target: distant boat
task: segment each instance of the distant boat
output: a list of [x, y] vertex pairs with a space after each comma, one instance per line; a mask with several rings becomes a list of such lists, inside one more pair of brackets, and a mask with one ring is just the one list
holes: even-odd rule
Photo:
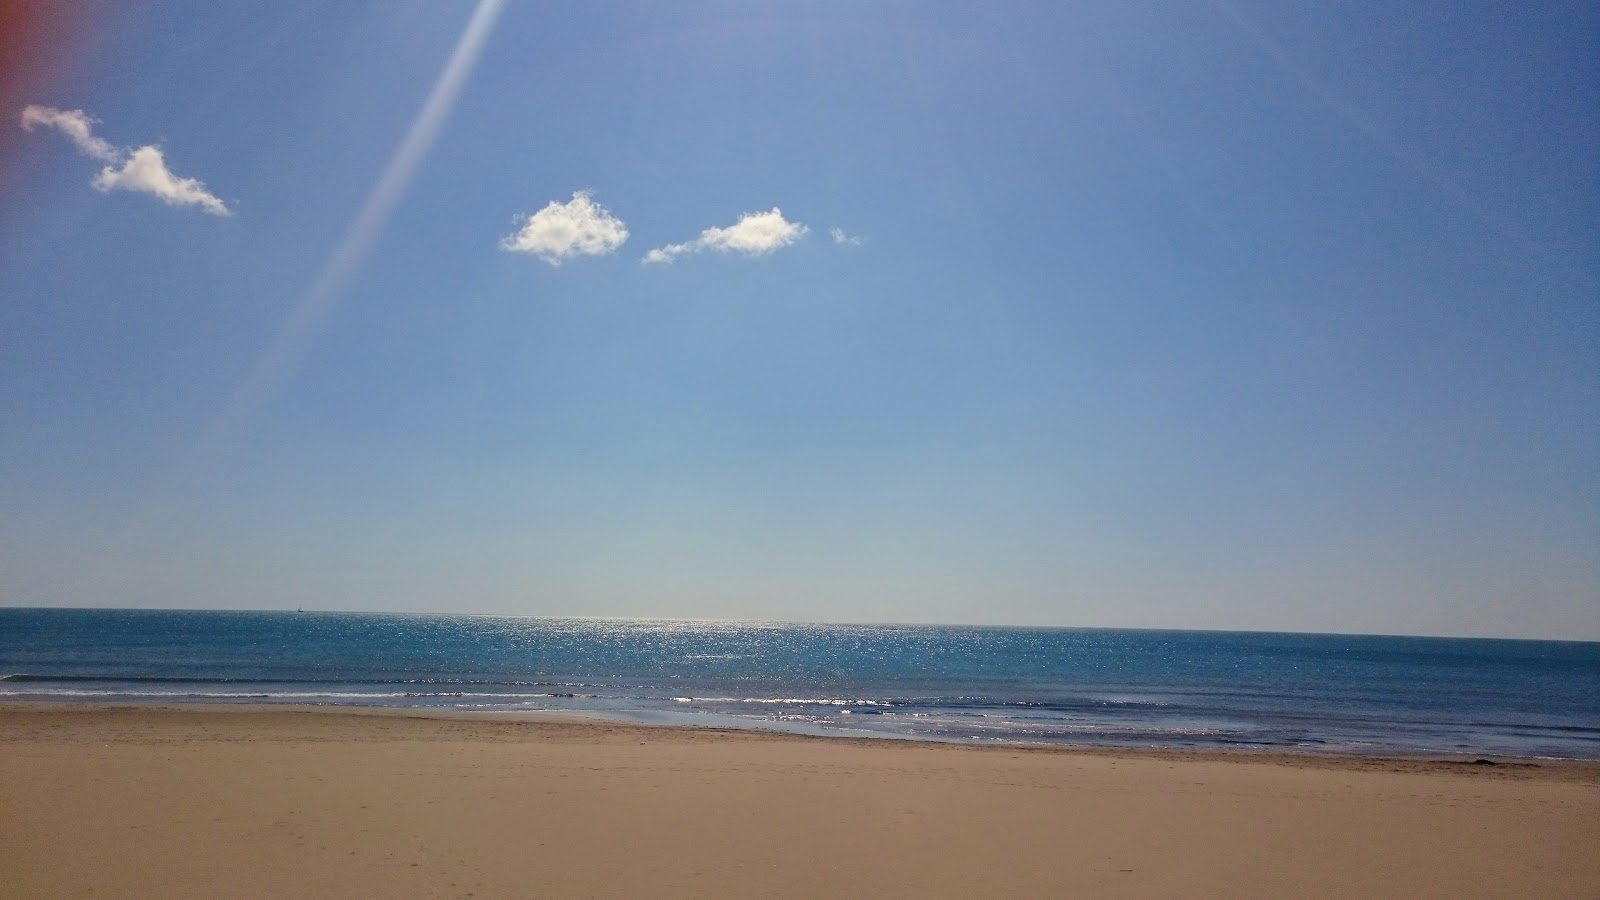
[[302, 613], [304, 612], [303, 606], [297, 606], [297, 612]]

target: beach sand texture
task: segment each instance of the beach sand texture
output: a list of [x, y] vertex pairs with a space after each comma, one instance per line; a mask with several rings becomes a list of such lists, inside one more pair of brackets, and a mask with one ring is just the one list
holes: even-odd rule
[[83, 708], [13, 704], [0, 708], [0, 897], [243, 897], [1089, 897], [1116, 896], [1600, 897], [1600, 764], [1496, 765], [1327, 759], [1289, 755], [1023, 750], [560, 721], [250, 707], [222, 709]]

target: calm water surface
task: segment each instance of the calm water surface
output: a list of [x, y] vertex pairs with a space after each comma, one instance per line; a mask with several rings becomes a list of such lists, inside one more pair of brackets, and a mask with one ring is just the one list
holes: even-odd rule
[[0, 700], [180, 703], [278, 703], [597, 713], [639, 722], [774, 727], [817, 733], [965, 741], [1143, 746], [1300, 748], [1342, 753], [1449, 754], [1600, 758], [1600, 643], [1255, 633], [526, 618], [381, 614], [0, 609]]

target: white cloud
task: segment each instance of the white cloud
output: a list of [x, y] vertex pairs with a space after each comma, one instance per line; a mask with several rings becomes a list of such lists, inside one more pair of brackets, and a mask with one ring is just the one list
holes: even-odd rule
[[92, 133], [92, 119], [81, 110], [62, 110], [30, 104], [23, 111], [21, 122], [23, 129], [31, 131], [37, 125], [45, 125], [63, 131], [86, 156], [108, 163], [90, 183], [100, 191], [124, 190], [151, 194], [173, 206], [196, 206], [213, 215], [224, 216], [232, 215], [223, 201], [208, 191], [200, 180], [176, 176], [167, 166], [161, 149], [153, 145], [142, 146], [131, 151], [124, 151]]
[[669, 245], [659, 248], [654, 248], [648, 251], [643, 258], [643, 263], [671, 263], [677, 256], [692, 252], [698, 249], [693, 244], [687, 243]]
[[650, 250], [643, 258], [644, 263], [670, 263], [679, 256], [710, 250], [740, 253], [749, 256], [761, 256], [792, 244], [809, 232], [806, 225], [785, 220], [779, 208], [775, 207], [767, 212], [745, 213], [735, 224], [726, 228], [709, 227], [696, 239], [687, 243], [671, 244]]
[[527, 216], [518, 232], [504, 238], [499, 244], [505, 251], [526, 253], [538, 257], [555, 267], [577, 255], [603, 255], [614, 251], [627, 240], [629, 233], [624, 223], [603, 207], [593, 202], [591, 192], [579, 190], [568, 203], [551, 202], [539, 212]]
[[848, 235], [842, 228], [836, 227], [831, 227], [830, 232], [831, 238], [836, 245], [860, 246], [865, 239], [860, 236], [856, 236]]
[[93, 158], [108, 162], [115, 162], [119, 157], [118, 151], [107, 142], [92, 133], [92, 121], [83, 110], [62, 110], [30, 104], [22, 111], [21, 126], [31, 132], [36, 125], [44, 125], [58, 129], [68, 136], [82, 152]]
[[226, 216], [231, 214], [224, 202], [209, 192], [198, 179], [178, 177], [168, 169], [161, 150], [154, 146], [144, 146], [131, 151], [120, 169], [113, 166], [105, 166], [91, 184], [100, 191], [122, 190], [148, 193], [173, 206], [196, 206], [213, 215]]

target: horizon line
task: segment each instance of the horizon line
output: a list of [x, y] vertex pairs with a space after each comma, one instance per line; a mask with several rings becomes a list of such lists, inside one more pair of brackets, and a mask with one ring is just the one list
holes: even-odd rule
[[1457, 640], [1529, 641], [1577, 644], [1600, 643], [1600, 638], [1567, 638], [1455, 634], [1423, 634], [1396, 632], [1325, 631], [1254, 628], [1222, 628], [955, 622], [931, 621], [862, 621], [676, 616], [639, 616], [580, 614], [526, 614], [400, 610], [249, 608], [90, 606], [34, 606], [12, 605], [0, 601], [0, 610], [33, 611], [91, 611], [351, 615], [561, 620], [628, 622], [713, 623], [751, 625], [907, 628], [956, 628], [1022, 630], [1171, 632], [1225, 634], [1295, 635], [1317, 637], [1373, 637]]

